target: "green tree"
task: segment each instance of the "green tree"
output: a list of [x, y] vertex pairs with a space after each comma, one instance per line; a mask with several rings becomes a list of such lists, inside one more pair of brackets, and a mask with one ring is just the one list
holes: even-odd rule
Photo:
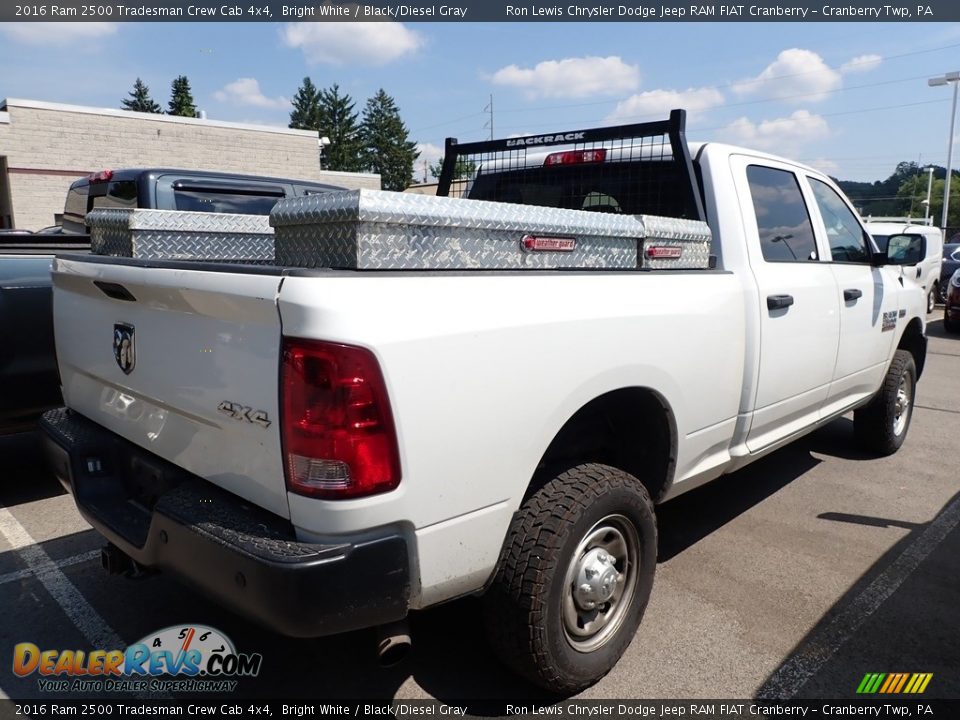
[[[853, 203], [863, 216], [903, 216], [911, 213], [911, 198], [900, 194], [900, 187], [906, 182], [911, 181], [922, 184], [923, 192], [922, 196], [915, 198], [912, 210], [913, 216], [923, 216], [923, 207], [917, 202], [926, 196], [927, 175], [916, 162], [906, 161], [897, 164], [893, 173], [884, 180], [873, 181], [872, 183], [836, 180], [839, 186]], [[935, 177], [945, 178], [945, 168], [935, 166]]]
[[414, 143], [409, 140], [409, 133], [399, 114], [399, 110], [395, 101], [381, 89], [374, 96], [368, 100], [364, 109], [360, 135], [362, 141], [361, 162], [363, 168], [380, 174], [384, 189], [402, 191], [412, 183], [414, 163], [419, 154]]
[[130, 98], [122, 100], [123, 109], [139, 112], [152, 113], [162, 113], [162, 108], [149, 96], [149, 89], [141, 79], [137, 76], [133, 89], [129, 94]]
[[304, 77], [302, 84], [298, 89], [292, 101], [293, 108], [290, 114], [289, 128], [312, 130], [317, 130], [319, 123], [319, 92], [309, 77]]
[[328, 137], [331, 142], [324, 152], [324, 164], [328, 169], [354, 172], [362, 169], [361, 155], [362, 149], [361, 129], [358, 123], [358, 116], [354, 109], [355, 103], [348, 94], [341, 95], [338, 84], [320, 92], [318, 103], [318, 135]]
[[187, 77], [181, 75], [174, 79], [172, 83], [171, 98], [168, 104], [168, 109], [167, 114], [171, 115], [187, 117], [197, 117], [198, 114]]
[[[476, 163], [461, 158], [456, 161], [453, 180], [470, 179], [476, 170]], [[445, 158], [443, 156], [434, 164], [430, 164], [428, 170], [429, 174], [435, 178], [439, 179], [443, 166]]]
[[[906, 213], [912, 205], [914, 217], [924, 217], [924, 207], [923, 202], [926, 198], [928, 181], [927, 175], [924, 171], [918, 176], [913, 176], [903, 181], [897, 191], [897, 196], [901, 199]], [[945, 170], [942, 170], [940, 179], [935, 176], [931, 187], [930, 198], [930, 216], [933, 220], [934, 225], [939, 226], [941, 221], [943, 205], [945, 180]], [[960, 176], [956, 173], [952, 173], [947, 227], [954, 228], [960, 226]]]

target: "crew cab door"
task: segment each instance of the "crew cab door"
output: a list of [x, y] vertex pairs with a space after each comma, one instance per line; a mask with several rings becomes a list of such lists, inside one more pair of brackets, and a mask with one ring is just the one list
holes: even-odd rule
[[828, 248], [830, 268], [837, 282], [840, 307], [840, 332], [836, 365], [827, 401], [820, 412], [824, 416], [835, 413], [874, 393], [879, 386], [891, 354], [897, 325], [903, 321], [899, 316], [900, 268], [872, 267], [870, 263], [872, 252], [868, 235], [857, 216], [840, 194], [824, 180], [807, 175], [814, 200], [814, 226], [817, 234]]
[[760, 300], [754, 310], [758, 333], [759, 356], [752, 406], [753, 414], [746, 442], [748, 449], [755, 452], [792, 435], [818, 419], [821, 405], [826, 400], [836, 361], [840, 328], [837, 286], [830, 264], [822, 260], [823, 248], [817, 241], [809, 208], [813, 200], [803, 178], [793, 166], [769, 160], [737, 155], [730, 158], [740, 203], [749, 262]]

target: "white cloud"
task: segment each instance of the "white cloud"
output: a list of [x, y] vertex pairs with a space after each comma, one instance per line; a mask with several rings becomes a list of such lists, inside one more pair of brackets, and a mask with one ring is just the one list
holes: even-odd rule
[[268, 98], [261, 91], [258, 80], [254, 78], [239, 78], [214, 93], [215, 99], [222, 102], [227, 102], [237, 105], [251, 106], [272, 109], [284, 109], [289, 107], [290, 101], [284, 97]]
[[817, 53], [805, 49], [791, 48], [781, 52], [775, 61], [770, 64], [755, 78], [736, 83], [733, 87], [734, 92], [740, 95], [760, 95], [776, 99], [792, 99], [798, 102], [820, 101], [828, 97], [828, 93], [842, 86], [842, 78], [839, 72], [829, 67]]
[[704, 88], [691, 88], [681, 91], [660, 89], [636, 94], [619, 102], [614, 110], [604, 120], [609, 123], [622, 123], [643, 121], [655, 116], [657, 120], [666, 116], [671, 109], [682, 108], [687, 110], [688, 118], [724, 103], [724, 97], [717, 88], [706, 87]]
[[42, 45], [50, 47], [55, 47], [59, 44], [81, 41], [107, 36], [116, 33], [119, 24], [110, 22], [9, 22], [0, 24], [0, 32], [13, 40], [27, 44]]
[[599, 57], [586, 57], [544, 61], [531, 68], [521, 68], [514, 64], [499, 69], [490, 78], [494, 84], [513, 87], [524, 90], [529, 97], [580, 98], [595, 95], [607, 95], [628, 92], [637, 88], [641, 79], [638, 66], [626, 64], [619, 56]]
[[882, 56], [875, 54], [866, 54], [856, 57], [840, 66], [840, 72], [844, 74], [866, 72], [876, 69], [882, 62]]
[[825, 158], [817, 158], [815, 159], [806, 161], [807, 164], [815, 168], [828, 175], [835, 177], [841, 168], [838, 163], [832, 160]]
[[789, 116], [755, 123], [746, 117], [737, 119], [721, 132], [721, 137], [731, 143], [788, 157], [796, 157], [804, 146], [830, 136], [830, 130], [827, 122], [822, 116], [813, 114], [806, 110], [797, 110]]
[[287, 24], [281, 31], [281, 36], [286, 46], [301, 49], [309, 64], [324, 64], [343, 65], [350, 64], [381, 65], [386, 64], [418, 50], [424, 43], [422, 36], [397, 22], [304, 22]]
[[417, 148], [419, 155], [417, 160], [414, 174], [417, 179], [422, 179], [424, 160], [429, 165], [437, 164], [444, 154], [444, 148], [434, 144], [422, 142], [417, 144]]

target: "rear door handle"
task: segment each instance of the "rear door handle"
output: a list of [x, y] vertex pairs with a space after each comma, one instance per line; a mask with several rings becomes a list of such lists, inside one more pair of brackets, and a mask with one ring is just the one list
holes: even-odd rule
[[771, 295], [767, 297], [767, 304], [768, 310], [782, 309], [791, 306], [794, 302], [793, 295], [783, 294], [781, 295]]
[[843, 293], [844, 299], [846, 301], [853, 301], [858, 299], [862, 297], [862, 291], [858, 289], [845, 289]]

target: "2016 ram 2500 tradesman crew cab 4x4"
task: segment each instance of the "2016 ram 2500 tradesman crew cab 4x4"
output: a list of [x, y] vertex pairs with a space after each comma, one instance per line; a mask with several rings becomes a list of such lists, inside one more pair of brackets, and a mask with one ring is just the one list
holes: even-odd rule
[[653, 585], [657, 554], [655, 504], [743, 466], [853, 409], [856, 437], [879, 454], [894, 453], [905, 439], [926, 350], [924, 293], [897, 266], [919, 258], [889, 258], [874, 247], [851, 205], [823, 173], [777, 157], [720, 144], [685, 145], [680, 111], [669, 122], [460, 145], [448, 142], [442, 194], [456, 184], [471, 200], [388, 193], [336, 193], [279, 204], [270, 219], [276, 228], [276, 267], [217, 265], [100, 257], [59, 258], [54, 267], [56, 345], [67, 410], [48, 413], [43, 422], [56, 471], [86, 517], [111, 543], [110, 556], [172, 571], [222, 602], [290, 636], [316, 636], [401, 621], [408, 611], [482, 592], [491, 641], [510, 666], [552, 691], [572, 692], [594, 682], [612, 667], [636, 633]]

